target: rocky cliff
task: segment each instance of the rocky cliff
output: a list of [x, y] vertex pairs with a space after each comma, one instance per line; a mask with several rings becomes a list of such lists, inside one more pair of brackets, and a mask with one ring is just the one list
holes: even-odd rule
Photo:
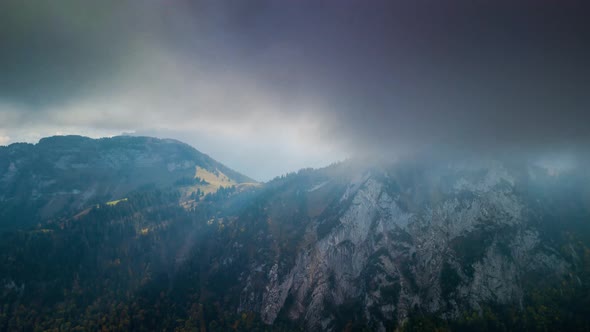
[[[550, 177], [545, 170], [535, 167], [511, 168], [497, 161], [446, 164], [435, 164], [425, 167], [401, 166], [360, 169], [340, 181], [332, 206], [317, 217], [307, 217], [302, 225], [306, 229], [296, 245], [297, 253], [293, 263], [285, 263], [280, 251], [272, 251], [273, 262], [254, 261], [243, 294], [242, 310], [257, 309], [266, 323], [271, 324], [279, 317], [305, 324], [310, 329], [335, 330], [343, 319], [335, 314], [335, 308], [347, 307], [376, 330], [391, 328], [404, 321], [411, 312], [419, 311], [434, 314], [446, 319], [457, 318], [461, 313], [473, 310], [481, 312], [484, 305], [503, 304], [522, 307], [525, 279], [529, 274], [542, 275], [544, 280], [559, 280], [569, 272], [570, 264], [552, 244], [543, 242], [545, 209], [540, 205], [540, 197], [546, 192], [534, 187], [543, 181], [539, 176]], [[300, 195], [312, 195], [319, 185], [331, 186], [324, 178]], [[261, 277], [267, 281], [256, 289], [251, 281]]]

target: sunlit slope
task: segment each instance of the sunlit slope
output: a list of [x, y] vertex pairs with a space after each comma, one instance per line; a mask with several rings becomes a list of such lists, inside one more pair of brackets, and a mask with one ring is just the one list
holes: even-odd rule
[[217, 191], [220, 187], [243, 186], [255, 186], [259, 184], [253, 181], [249, 182], [244, 182], [240, 183], [233, 179], [229, 177], [221, 171], [219, 170], [210, 171], [202, 167], [196, 166], [195, 178], [203, 180], [205, 183], [196, 186], [206, 193], [204, 194]]

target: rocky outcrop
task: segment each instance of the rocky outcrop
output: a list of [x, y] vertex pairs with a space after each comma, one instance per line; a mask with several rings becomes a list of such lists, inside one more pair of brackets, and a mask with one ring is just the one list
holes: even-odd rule
[[401, 322], [416, 308], [448, 318], [455, 317], [465, 310], [480, 310], [483, 304], [495, 303], [520, 305], [523, 297], [521, 277], [531, 271], [549, 271], [558, 275], [567, 271], [567, 263], [555, 252], [544, 250], [523, 198], [518, 194], [516, 177], [499, 163], [489, 163], [480, 166], [466, 165], [434, 168], [421, 175], [421, 181], [401, 187], [387, 170], [374, 170], [351, 176], [350, 184], [337, 200], [338, 222], [327, 232], [317, 232], [324, 221], [320, 218], [307, 225], [305, 238], [310, 245], [303, 247], [291, 268], [281, 270], [276, 264], [269, 267], [267, 282], [256, 306], [265, 322], [271, 325], [281, 313], [293, 321], [304, 322], [309, 329], [331, 330], [336, 320], [331, 309], [349, 303], [357, 303], [365, 320], [378, 330], [384, 330], [388, 321]]

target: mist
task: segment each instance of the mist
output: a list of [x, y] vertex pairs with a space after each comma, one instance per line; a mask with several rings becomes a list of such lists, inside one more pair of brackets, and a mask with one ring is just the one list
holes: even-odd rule
[[590, 86], [590, 36], [583, 2], [524, 1], [519, 3], [474, 1], [418, 1], [411, 4], [393, 1], [216, 1], [68, 1], [35, 3], [9, 0], [0, 5], [0, 132], [0, 145], [20, 141], [34, 142], [47, 135], [76, 134], [98, 137], [128, 133], [180, 139], [255, 179], [263, 180], [304, 167], [318, 167], [353, 156], [404, 156], [435, 151], [447, 153], [540, 154], [586, 152], [590, 137], [587, 90]]

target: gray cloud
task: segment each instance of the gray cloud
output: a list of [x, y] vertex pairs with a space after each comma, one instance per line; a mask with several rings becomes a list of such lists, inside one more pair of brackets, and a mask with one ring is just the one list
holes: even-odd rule
[[[539, 149], [567, 146], [587, 146], [590, 140], [588, 107], [590, 40], [582, 2], [523, 1], [516, 4], [483, 1], [417, 2], [336, 0], [172, 1], [85, 1], [35, 2], [7, 0], [0, 5], [0, 73], [0, 134], [2, 141], [29, 140], [57, 132], [76, 132], [97, 136], [129, 131], [179, 137], [253, 176], [265, 179], [285, 171], [309, 165], [315, 166], [356, 153], [400, 153], [428, 149], [498, 150]], [[262, 161], [267, 167], [255, 166]]]

